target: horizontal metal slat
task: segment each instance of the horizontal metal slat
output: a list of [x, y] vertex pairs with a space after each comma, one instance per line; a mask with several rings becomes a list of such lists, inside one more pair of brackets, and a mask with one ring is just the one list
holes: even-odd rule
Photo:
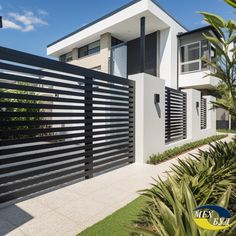
[[92, 70], [77, 66], [72, 65], [67, 63], [60, 62], [49, 59], [18, 51], [2, 47], [0, 47], [0, 59], [8, 61], [10, 61], [22, 64], [26, 64], [30, 66], [33, 66], [62, 72], [86, 77], [95, 78], [99, 78], [99, 80], [127, 85], [130, 84], [134, 84], [134, 81], [129, 80], [119, 77]]
[[[71, 105], [67, 103], [74, 103], [84, 104], [86, 100], [82, 99], [67, 98], [61, 97], [56, 97], [40, 95], [18, 94], [16, 93], [0, 92], [0, 98], [7, 98], [20, 99], [34, 101], [52, 101], [57, 102], [66, 103], [70, 106]], [[96, 105], [107, 105], [112, 106], [127, 107], [130, 105], [131, 105], [132, 108], [132, 103], [130, 104], [128, 102], [119, 102], [105, 101], [94, 100], [90, 101], [86, 101], [86, 104], [93, 104], [93, 108], [95, 104]]]
[[[60, 110], [58, 109], [69, 110], [85, 110], [86, 108], [86, 106], [68, 105], [51, 104], [37, 103], [39, 104], [31, 103], [11, 102], [0, 102], [0, 107], [11, 108], [20, 108], [45, 109], [53, 109]], [[108, 107], [92, 107], [93, 111], [116, 111], [127, 112], [129, 111], [129, 107], [127, 106], [126, 108]]]
[[[51, 71], [41, 70], [14, 65], [4, 63], [0, 62], [0, 68], [11, 71], [19, 72], [28, 74], [32, 75], [36, 75], [41, 76], [50, 77], [54, 79], [56, 78], [57, 80], [60, 79], [67, 81], [72, 81], [78, 83], [78, 82], [83, 83], [85, 82], [84, 78], [71, 76], [67, 74], [56, 73]], [[112, 88], [119, 90], [123, 90], [127, 91], [129, 88], [129, 87], [133, 88], [133, 86], [132, 84], [126, 85], [122, 85], [122, 86], [107, 82], [99, 82], [95, 80], [92, 81], [86, 80], [86, 84], [93, 84], [99, 86], [107, 87]], [[21, 81], [18, 79], [17, 77], [17, 81]]]
[[[104, 125], [100, 125], [92, 126], [94, 125], [86, 126], [81, 126], [63, 127], [44, 128], [32, 129], [27, 129], [7, 130], [7, 134], [10, 138], [10, 136], [19, 135], [30, 135], [34, 134], [53, 133], [71, 131], [85, 131], [85, 127], [88, 129], [106, 129], [115, 130], [120, 130], [116, 128], [124, 128], [128, 129], [133, 128], [133, 126], [132, 124], [130, 125], [126, 123], [127, 124], [122, 124]], [[0, 137], [4, 137], [4, 132], [6, 131], [1, 132], [0, 130]], [[4, 150], [1, 151], [1, 152], [3, 151], [4, 154]]]

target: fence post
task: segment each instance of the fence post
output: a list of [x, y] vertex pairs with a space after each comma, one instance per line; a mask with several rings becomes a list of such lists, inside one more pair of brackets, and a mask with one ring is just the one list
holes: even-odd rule
[[89, 172], [88, 173], [85, 177], [86, 179], [94, 177], [92, 172], [93, 168], [93, 159], [92, 161], [93, 156], [92, 152], [93, 150], [93, 146], [92, 148], [93, 143], [92, 138], [93, 140], [93, 129], [92, 127], [93, 123], [92, 121], [93, 117], [92, 112], [93, 114], [93, 107], [92, 102], [93, 96], [92, 98], [93, 90], [93, 85], [92, 83], [93, 79], [88, 77], [85, 77], [85, 105], [84, 116], [85, 122], [84, 120], [85, 127], [84, 132], [85, 130], [85, 144], [84, 142], [85, 148], [85, 160], [88, 159], [88, 161], [84, 163], [86, 167], [85, 172]]
[[130, 163], [133, 163], [135, 159], [135, 82], [133, 85], [129, 85], [129, 147]]
[[187, 137], [187, 96], [184, 92], [183, 94], [183, 138], [186, 139]]
[[166, 94], [166, 100], [165, 109], [167, 109], [166, 114], [166, 118], [165, 116], [166, 120], [165, 133], [165, 140], [170, 140], [171, 138], [171, 134], [170, 136], [171, 132], [171, 126], [170, 128], [171, 123], [170, 118], [171, 120], [170, 108], [171, 100], [170, 93], [170, 89], [165, 88]]
[[[165, 148], [165, 81], [156, 77], [143, 73], [142, 73], [129, 76], [129, 79], [135, 81], [135, 163], [146, 163], [151, 155], [163, 152]], [[159, 102], [154, 102], [155, 95], [159, 95]]]

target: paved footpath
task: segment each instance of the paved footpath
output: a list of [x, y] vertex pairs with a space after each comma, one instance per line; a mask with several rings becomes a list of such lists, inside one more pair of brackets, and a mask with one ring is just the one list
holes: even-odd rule
[[[156, 178], [158, 176], [165, 179], [165, 173], [173, 163], [177, 163], [177, 158], [167, 161], [155, 166], [146, 164], [133, 164], [110, 172], [85, 181], [74, 184], [16, 204], [0, 209], [0, 235], [17, 236], [73, 236], [90, 226], [101, 220], [138, 197], [138, 190], [150, 187], [150, 183], [153, 182], [152, 177]], [[187, 158], [190, 153], [195, 155], [198, 151], [196, 149], [177, 157], [181, 159]], [[222, 140], [228, 142], [232, 139], [232, 135]], [[206, 145], [200, 148], [206, 150], [210, 147]]]

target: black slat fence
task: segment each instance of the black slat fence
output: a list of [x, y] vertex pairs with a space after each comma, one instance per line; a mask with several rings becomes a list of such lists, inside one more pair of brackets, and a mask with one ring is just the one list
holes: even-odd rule
[[134, 162], [134, 103], [135, 85], [133, 81], [99, 72], [44, 58], [6, 48], [0, 47], [0, 140], [1, 144], [0, 155], [0, 203], [16, 199], [76, 180], [82, 180], [115, 168]]
[[207, 101], [206, 99], [202, 97], [201, 100], [200, 116], [200, 119], [201, 129], [206, 129], [207, 127]]
[[174, 88], [165, 87], [165, 142], [168, 143], [184, 139], [187, 137], [187, 126], [186, 128], [187, 122], [186, 99], [186, 93], [173, 89]]

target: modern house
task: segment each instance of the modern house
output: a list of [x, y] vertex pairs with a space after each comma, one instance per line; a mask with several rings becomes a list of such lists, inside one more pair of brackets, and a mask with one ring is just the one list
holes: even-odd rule
[[[144, 107], [142, 109], [136, 105], [136, 114], [150, 113], [150, 118], [153, 111], [153, 117], [158, 113], [159, 118], [155, 117], [152, 121], [144, 120], [137, 118], [141, 125], [144, 133], [150, 129], [147, 140], [141, 131], [136, 137], [143, 137], [143, 140], [137, 141], [135, 145], [151, 147], [146, 154], [144, 150], [138, 150], [145, 158], [149, 155], [158, 151], [162, 151], [175, 145], [209, 136], [216, 133], [216, 112], [212, 110], [211, 102], [215, 99], [212, 95], [212, 90], [219, 80], [213, 77], [204, 77], [210, 70], [201, 59], [204, 55], [213, 61], [215, 57], [215, 48], [204, 38], [203, 33], [219, 36], [213, 27], [209, 26], [189, 31], [167, 12], [154, 0], [134, 0], [122, 7], [52, 43], [47, 48], [47, 54], [64, 62], [136, 81], [137, 92], [136, 96], [141, 96], [144, 101], [140, 101]], [[150, 133], [155, 127], [148, 126], [149, 122], [152, 124], [156, 120], [156, 129], [160, 136], [159, 149], [155, 149], [156, 144], [150, 145]], [[156, 110], [146, 110], [145, 103], [149, 107], [154, 95], [155, 104], [159, 104]]]
[[201, 57], [204, 55], [214, 60], [215, 54], [215, 50], [204, 38], [203, 33], [217, 34], [211, 26], [208, 26], [191, 31], [190, 32], [153, 0], [136, 0], [89, 24], [56, 41], [48, 46], [47, 51], [47, 55], [58, 58], [61, 61], [119, 76], [125, 78], [129, 76], [140, 72], [140, 20], [142, 17], [145, 30], [145, 73], [164, 79], [167, 86], [174, 88], [193, 88], [198, 89], [206, 93], [206, 91], [213, 88], [218, 82], [216, 78], [203, 78], [209, 70], [205, 64], [201, 62]]
[[48, 55], [58, 58], [58, 61], [6, 48], [0, 46], [1, 88], [1, 96], [7, 100], [2, 102], [1, 121], [2, 127], [7, 127], [7, 131], [0, 131], [7, 134], [1, 142], [0, 204], [9, 201], [75, 181], [87, 179], [110, 170], [135, 162], [145, 164], [151, 155], [161, 153], [168, 149], [211, 136], [216, 134], [216, 112], [212, 105], [216, 98], [210, 93], [218, 81], [214, 77], [203, 78], [210, 71], [200, 58], [205, 55], [213, 61], [215, 57], [215, 50], [203, 36], [202, 32], [218, 36], [214, 29], [209, 26], [189, 32], [153, 0], [135, 0], [113, 12], [49, 45], [47, 51]]

